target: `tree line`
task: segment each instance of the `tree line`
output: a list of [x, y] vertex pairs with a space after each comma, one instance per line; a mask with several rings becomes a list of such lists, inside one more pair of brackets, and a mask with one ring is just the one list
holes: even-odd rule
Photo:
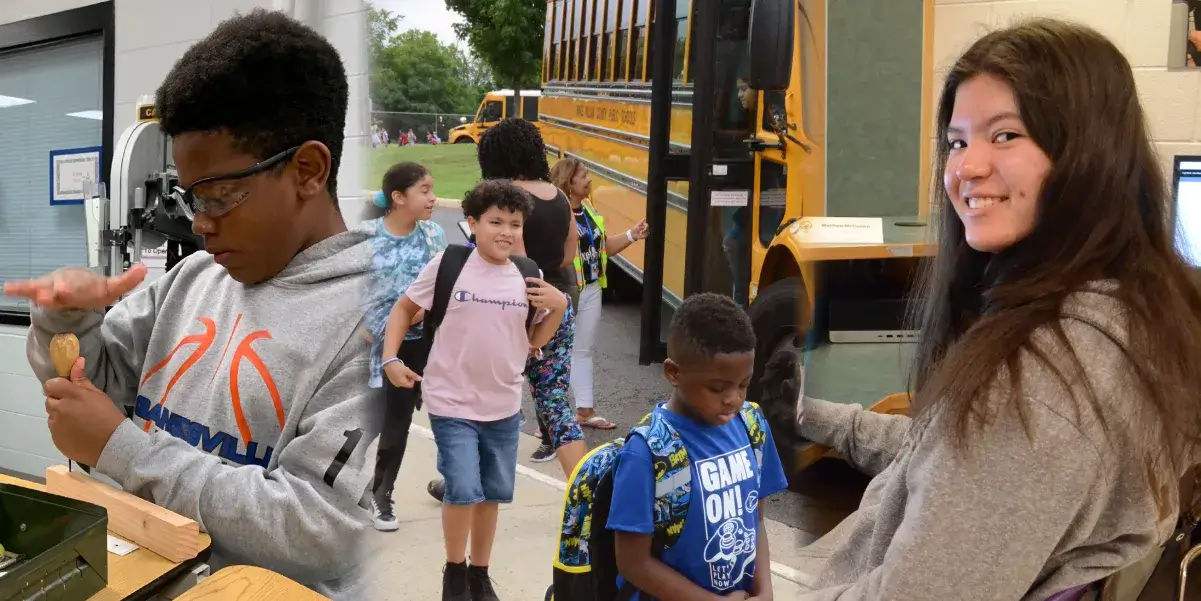
[[456, 34], [468, 43], [470, 54], [453, 44], [441, 43], [433, 33], [414, 30], [397, 33], [403, 17], [369, 5], [371, 75], [370, 80], [373, 109], [377, 111], [473, 114], [484, 93], [499, 86], [522, 90], [540, 86], [541, 61], [546, 5], [545, 0], [445, 0], [447, 7], [461, 15], [463, 22], [455, 25]]

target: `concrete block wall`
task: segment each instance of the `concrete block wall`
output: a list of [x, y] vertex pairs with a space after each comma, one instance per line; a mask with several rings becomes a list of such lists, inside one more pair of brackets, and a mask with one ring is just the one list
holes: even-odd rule
[[1126, 55], [1135, 73], [1136, 84], [1165, 173], [1170, 177], [1173, 157], [1178, 154], [1201, 154], [1201, 69], [1168, 69], [1171, 0], [935, 0], [935, 103], [942, 83], [942, 74], [962, 51], [985, 31], [1010, 24], [1024, 17], [1037, 16], [1063, 18], [1089, 25], [1110, 38]]
[[[124, 129], [135, 122], [135, 103], [141, 94], [153, 94], [167, 72], [190, 45], [206, 36], [222, 20], [257, 7], [286, 10], [327, 37], [340, 52], [350, 80], [350, 102], [339, 181], [340, 204], [350, 226], [358, 222], [364, 206], [361, 169], [369, 143], [368, 72], [366, 42], [366, 4], [361, 0], [191, 0], [116, 0], [114, 144]], [[0, 325], [0, 470], [33, 475], [43, 474], [46, 467], [66, 462], [50, 440], [41, 388], [29, 369], [25, 357], [25, 328]], [[0, 0], [0, 23], [10, 23], [94, 4], [96, 0]]]

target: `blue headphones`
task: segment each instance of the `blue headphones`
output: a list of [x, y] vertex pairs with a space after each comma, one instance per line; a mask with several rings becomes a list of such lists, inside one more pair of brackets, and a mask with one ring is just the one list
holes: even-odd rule
[[386, 209], [389, 204], [388, 200], [383, 191], [377, 191], [373, 196], [372, 200], [374, 205], [378, 208], [382, 209]]

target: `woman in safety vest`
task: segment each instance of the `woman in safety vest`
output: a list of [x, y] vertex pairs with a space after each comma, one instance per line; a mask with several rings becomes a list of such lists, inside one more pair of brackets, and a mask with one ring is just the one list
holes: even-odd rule
[[607, 262], [609, 256], [618, 254], [647, 235], [647, 225], [644, 218], [632, 228], [621, 233], [609, 235], [605, 227], [604, 218], [596, 212], [591, 202], [591, 179], [587, 168], [578, 158], [568, 157], [557, 162], [550, 171], [551, 182], [564, 192], [569, 199], [573, 210], [579, 235], [579, 248], [574, 260], [574, 266], [579, 294], [576, 317], [575, 342], [572, 353], [571, 386], [576, 402], [577, 418], [583, 426], [606, 430], [616, 428], [615, 424], [596, 413], [593, 392], [593, 353], [600, 321], [602, 289], [607, 286]]

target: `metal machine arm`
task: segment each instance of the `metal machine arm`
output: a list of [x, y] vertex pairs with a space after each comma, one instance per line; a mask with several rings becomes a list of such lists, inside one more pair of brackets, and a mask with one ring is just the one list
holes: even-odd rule
[[87, 209], [87, 229], [90, 267], [112, 276], [123, 272], [133, 264], [141, 261], [144, 250], [167, 245], [167, 270], [191, 253], [203, 248], [203, 238], [192, 233], [189, 215], [171, 192], [178, 183], [178, 176], [171, 162], [170, 140], [162, 134], [157, 121], [138, 122], [123, 133], [114, 152], [112, 196], [107, 196], [103, 187], [89, 202]]

